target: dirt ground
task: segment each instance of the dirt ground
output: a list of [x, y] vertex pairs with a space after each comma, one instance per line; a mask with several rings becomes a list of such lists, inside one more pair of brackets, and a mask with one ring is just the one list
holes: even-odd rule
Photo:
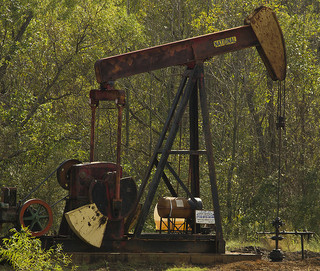
[[320, 257], [317, 258], [304, 260], [292, 261], [284, 261], [280, 263], [269, 262], [265, 260], [251, 261], [247, 261], [227, 264], [208, 268], [208, 271], [225, 270], [229, 271], [230, 270], [253, 270], [251, 271], [258, 270], [286, 270], [291, 271], [314, 270], [320, 270]]
[[[307, 271], [320, 270], [320, 253], [310, 252], [312, 251], [306, 251], [304, 260], [301, 259], [301, 252], [284, 252], [285, 257], [282, 262], [271, 262], [268, 258], [268, 251], [259, 251], [262, 255], [262, 259], [255, 261], [244, 261], [226, 264], [218, 264], [214, 266], [186, 266], [160, 265], [155, 263], [151, 264], [143, 263], [145, 264], [136, 264], [132, 265], [127, 263], [114, 263], [100, 262], [92, 265], [78, 266], [77, 270], [80, 271], [149, 271], [163, 271], [174, 268], [178, 271], [218, 271], [249, 271], [270, 270]], [[0, 271], [12, 271], [13, 269], [6, 265], [0, 265]], [[193, 267], [199, 267], [197, 268], [191, 268]]]
[[[226, 264], [220, 264], [213, 266], [197, 266], [199, 269], [189, 269], [196, 266], [175, 266], [169, 265], [162, 266], [155, 264], [143, 264], [139, 265], [115, 264], [108, 263], [105, 267], [90, 268], [85, 270], [100, 271], [127, 271], [131, 270], [144, 271], [150, 270], [151, 271], [162, 271], [170, 269], [175, 267], [180, 271], [184, 270], [183, 267], [187, 270], [202, 271], [215, 271], [219, 270], [228, 271], [242, 271], [271, 270], [280, 270], [301, 271], [310, 270], [308, 271], [318, 270], [320, 271], [320, 253], [316, 253], [308, 251], [305, 251], [305, 257], [306, 257], [303, 261], [301, 257], [301, 252], [296, 252], [284, 253], [285, 257], [282, 262], [271, 262], [268, 257], [268, 252], [262, 252], [262, 259], [257, 261], [244, 261]], [[77, 270], [81, 271], [81, 268]]]
[[211, 271], [222, 270], [235, 270], [239, 271], [246, 270], [286, 270], [290, 271], [313, 270], [320, 270], [320, 253], [316, 253], [308, 251], [305, 251], [305, 258], [303, 261], [301, 256], [301, 252], [285, 252], [284, 255], [285, 257], [282, 262], [271, 262], [268, 256], [268, 252], [262, 252], [262, 259], [257, 261], [245, 261], [214, 266], [207, 269]]

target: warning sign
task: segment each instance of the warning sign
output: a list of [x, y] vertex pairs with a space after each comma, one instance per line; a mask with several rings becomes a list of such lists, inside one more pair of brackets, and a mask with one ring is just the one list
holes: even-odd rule
[[196, 223], [199, 224], [215, 224], [215, 221], [214, 212], [212, 211], [196, 210]]

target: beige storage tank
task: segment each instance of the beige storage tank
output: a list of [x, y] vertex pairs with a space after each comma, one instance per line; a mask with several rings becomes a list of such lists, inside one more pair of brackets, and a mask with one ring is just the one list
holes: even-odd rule
[[[156, 231], [159, 231], [161, 228], [161, 231], [168, 231], [168, 223], [170, 226], [170, 231], [175, 231], [177, 228], [182, 231], [185, 231], [187, 226], [184, 218], [174, 218], [174, 219], [173, 223], [164, 222], [160, 217], [158, 213], [158, 207], [157, 203], [154, 209], [154, 220], [156, 227]], [[190, 230], [191, 230], [189, 226], [188, 228]]]
[[[195, 210], [194, 206], [191, 206], [188, 199], [181, 197], [163, 197], [159, 199], [157, 206], [159, 216], [163, 218], [191, 218], [194, 214], [194, 210]], [[198, 202], [201, 202], [201, 199], [197, 199]]]

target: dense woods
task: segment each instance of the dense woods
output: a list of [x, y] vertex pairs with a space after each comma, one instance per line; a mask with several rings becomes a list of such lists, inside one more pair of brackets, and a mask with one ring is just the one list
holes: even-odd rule
[[[18, 186], [19, 199], [23, 198], [65, 159], [75, 158], [84, 162], [89, 160], [90, 128], [90, 108], [88, 102], [89, 91], [97, 86], [93, 66], [96, 60], [105, 57], [243, 25], [244, 18], [261, 5], [269, 6], [276, 12], [285, 38], [288, 65], [285, 86], [286, 94], [285, 105], [286, 127], [282, 134], [281, 145], [280, 217], [286, 222], [286, 230], [307, 229], [320, 233], [320, 58], [320, 0], [283, 1], [167, 0], [104, 0], [63, 0], [3, 0], [0, 13], [0, 186]], [[256, 50], [253, 48], [216, 57], [205, 64], [206, 86], [210, 109], [210, 121], [212, 130], [223, 225], [227, 238], [243, 237], [252, 238], [257, 230], [269, 230], [276, 215], [279, 165], [279, 133], [277, 129], [278, 85], [270, 79]], [[142, 178], [180, 81], [184, 67], [172, 67], [116, 81], [117, 88], [126, 90], [127, 102], [124, 114], [122, 161], [125, 176], [133, 176], [138, 186]], [[97, 147], [95, 160], [116, 161], [116, 112], [112, 104], [102, 104], [97, 111]], [[67, 194], [52, 177], [34, 195], [52, 204]], [[173, 156], [170, 161], [187, 185], [188, 179], [188, 159], [183, 156]], [[182, 121], [174, 149], [188, 149], [189, 125], [187, 121]], [[206, 209], [211, 207], [208, 193], [207, 168], [203, 166], [201, 193]], [[54, 208], [57, 226], [64, 205], [60, 202]], [[160, 187], [157, 193], [161, 195], [169, 195], [165, 187]], [[148, 228], [153, 228], [153, 223], [149, 220]], [[207, 159], [201, 159], [201, 164], [205, 165]], [[204, 148], [203, 139], [199, 145]]]

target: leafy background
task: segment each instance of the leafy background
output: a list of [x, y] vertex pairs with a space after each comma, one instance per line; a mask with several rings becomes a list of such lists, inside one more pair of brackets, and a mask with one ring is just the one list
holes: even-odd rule
[[[280, 216], [286, 223], [286, 229], [308, 229], [319, 233], [320, 215], [319, 145], [320, 59], [320, 0], [283, 1], [167, 0], [106, 0], [102, 1], [88, 0], [3, 0], [0, 13], [0, 186], [17, 186], [20, 200], [25, 196], [64, 160], [74, 158], [84, 161], [89, 161], [90, 125], [90, 110], [88, 99], [90, 89], [97, 88], [93, 66], [96, 60], [105, 57], [243, 25], [244, 18], [261, 5], [269, 6], [276, 12], [285, 38], [288, 64], [286, 83], [286, 129], [282, 139], [282, 149], [280, 195]], [[241, 236], [247, 239], [253, 238], [256, 231], [269, 230], [277, 208], [278, 156], [278, 132], [276, 128], [277, 96], [278, 85], [270, 80], [256, 50], [254, 48], [216, 57], [205, 64], [206, 87], [209, 99], [210, 115], [224, 231], [227, 239]], [[172, 67], [118, 80], [117, 88], [126, 90], [127, 104], [124, 116], [122, 162], [126, 176], [131, 175], [140, 184], [184, 70], [180, 67]], [[116, 113], [112, 104], [104, 104], [99, 107], [97, 115], [98, 126], [96, 160], [115, 161]], [[52, 177], [34, 195], [52, 204], [67, 194]], [[206, 209], [212, 207], [205, 159], [201, 159], [201, 195]], [[188, 159], [183, 156], [170, 157], [170, 161], [187, 185], [188, 181]], [[187, 115], [182, 122], [174, 148], [187, 149], [189, 137]], [[62, 202], [54, 207], [56, 228], [59, 224], [63, 206]], [[161, 185], [156, 196], [168, 195], [166, 188]], [[147, 226], [151, 230], [154, 225], [150, 217]], [[203, 139], [200, 144], [204, 147]]]

